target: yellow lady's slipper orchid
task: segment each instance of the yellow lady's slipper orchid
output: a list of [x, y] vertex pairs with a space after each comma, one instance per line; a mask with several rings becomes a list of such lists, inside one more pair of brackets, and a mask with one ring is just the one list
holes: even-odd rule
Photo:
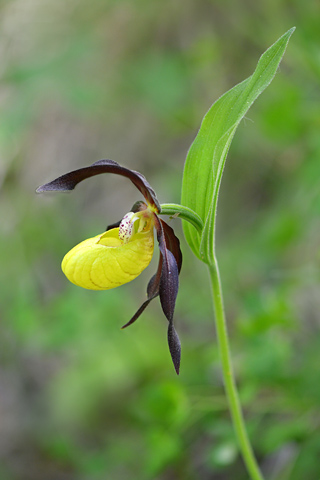
[[62, 262], [62, 270], [70, 281], [76, 285], [91, 290], [105, 290], [117, 287], [129, 282], [137, 277], [150, 263], [154, 248], [154, 227], [159, 245], [160, 255], [158, 268], [156, 273], [149, 282], [147, 288], [147, 298], [124, 328], [134, 323], [152, 300], [159, 295], [163, 311], [169, 323], [168, 330], [168, 345], [176, 372], [179, 373], [181, 352], [180, 340], [173, 325], [173, 316], [179, 284], [179, 274], [182, 262], [182, 257], [178, 240], [171, 227], [158, 217], [161, 212], [161, 208], [154, 191], [143, 175], [138, 172], [126, 168], [111, 160], [100, 160], [90, 166], [73, 171], [39, 187], [36, 192], [59, 191], [66, 191], [73, 190], [78, 183], [89, 177], [104, 173], [113, 173], [128, 177], [143, 195], [147, 203], [139, 201], [132, 207], [132, 211], [125, 215], [122, 220], [108, 227], [106, 232], [81, 242], [66, 254]]

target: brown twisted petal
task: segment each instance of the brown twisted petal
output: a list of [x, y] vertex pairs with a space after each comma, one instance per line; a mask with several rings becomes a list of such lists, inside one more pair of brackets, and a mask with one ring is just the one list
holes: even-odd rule
[[132, 182], [142, 194], [149, 204], [155, 208], [157, 212], [160, 212], [161, 208], [154, 191], [143, 175], [133, 170], [120, 166], [117, 162], [110, 160], [100, 160], [90, 165], [90, 166], [78, 169], [63, 175], [50, 182], [39, 187], [35, 192], [40, 193], [50, 191], [68, 191], [73, 190], [78, 183], [90, 177], [104, 173], [111, 173], [121, 175], [129, 178]]
[[[148, 284], [147, 291], [147, 299], [141, 306], [129, 322], [125, 324], [122, 328], [126, 328], [127, 327], [136, 321], [151, 301], [159, 295], [160, 282], [162, 270], [163, 257], [162, 252], [160, 255], [158, 267], [156, 274], [151, 278]], [[163, 229], [163, 233], [165, 238], [166, 248], [171, 251], [175, 258], [178, 269], [178, 272], [180, 272], [182, 263], [182, 254], [180, 248], [180, 244], [179, 240], [175, 235], [173, 229], [165, 222], [157, 217], [157, 223], [160, 220]], [[114, 224], [107, 227], [107, 229], [115, 227], [113, 226], [118, 226], [120, 222]]]
[[147, 299], [140, 307], [133, 317], [121, 328], [125, 328], [134, 323], [153, 299], [160, 295], [160, 299], [163, 311], [169, 321], [168, 334], [168, 343], [170, 352], [176, 372], [179, 374], [181, 351], [181, 346], [179, 338], [173, 326], [173, 317], [176, 299], [178, 291], [179, 283], [178, 277], [182, 262], [182, 255], [180, 250], [179, 241], [175, 235], [173, 229], [156, 215], [154, 215], [155, 225], [157, 232], [157, 238], [159, 243], [160, 255], [158, 267], [156, 274], [152, 277], [148, 284], [147, 291]]
[[159, 244], [159, 248], [162, 256], [162, 266], [159, 290], [160, 300], [163, 311], [169, 322], [168, 333], [168, 344], [172, 360], [177, 374], [179, 374], [181, 354], [181, 344], [177, 333], [173, 325], [173, 317], [176, 299], [179, 286], [179, 272], [177, 263], [174, 254], [169, 250], [166, 239], [162, 223], [158, 217], [156, 217], [155, 225], [157, 232], [157, 236]]
[[123, 329], [129, 326], [135, 322], [140, 316], [151, 301], [159, 295], [159, 289], [162, 267], [162, 254], [160, 257], [157, 272], [150, 280], [147, 287], [147, 299], [139, 308], [135, 314], [122, 328]]
[[165, 222], [161, 219], [160, 220], [163, 230], [165, 236], [165, 240], [167, 248], [171, 251], [175, 258], [178, 268], [179, 274], [181, 269], [182, 263], [182, 255], [180, 247], [180, 242], [178, 238], [176, 236], [173, 229]]

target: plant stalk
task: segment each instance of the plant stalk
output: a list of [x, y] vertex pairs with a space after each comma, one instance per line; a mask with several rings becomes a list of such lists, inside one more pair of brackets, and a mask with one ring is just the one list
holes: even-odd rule
[[198, 214], [191, 209], [187, 207], [178, 204], [174, 204], [161, 204], [161, 209], [160, 214], [163, 215], [178, 216], [182, 219], [187, 221], [191, 223], [198, 231], [201, 234], [204, 225], [202, 220]]
[[216, 328], [219, 347], [225, 388], [234, 427], [238, 440], [243, 459], [249, 474], [252, 480], [263, 480], [263, 478], [253, 452], [247, 432], [235, 380], [231, 359], [231, 354], [229, 344], [227, 328], [224, 310], [222, 289], [218, 265], [216, 258], [214, 258], [214, 262], [208, 266], [210, 274], [214, 307]]

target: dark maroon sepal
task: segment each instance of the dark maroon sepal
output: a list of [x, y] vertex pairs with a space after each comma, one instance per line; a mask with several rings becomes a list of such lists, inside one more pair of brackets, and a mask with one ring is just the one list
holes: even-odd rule
[[60, 192], [73, 190], [77, 184], [86, 179], [99, 174], [110, 173], [121, 175], [129, 178], [142, 194], [148, 203], [152, 205], [160, 212], [161, 208], [154, 191], [143, 175], [133, 170], [120, 166], [117, 162], [110, 160], [99, 160], [90, 166], [75, 170], [59, 177], [52, 181], [39, 187], [35, 192], [40, 193], [50, 191], [60, 191]]
[[138, 201], [136, 202], [135, 202], [130, 211], [134, 213], [135, 213], [146, 210], [147, 209], [147, 205], [142, 201]]

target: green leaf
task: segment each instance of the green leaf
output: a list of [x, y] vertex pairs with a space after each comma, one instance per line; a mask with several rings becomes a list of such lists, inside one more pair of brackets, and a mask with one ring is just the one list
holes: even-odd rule
[[213, 263], [214, 251], [215, 223], [218, 195], [226, 157], [233, 137], [240, 122], [252, 104], [256, 99], [271, 82], [276, 72], [290, 38], [296, 28], [291, 28], [261, 56], [254, 72], [251, 76], [227, 92], [214, 103], [203, 119], [199, 132], [189, 150], [185, 164], [182, 188], [182, 205], [192, 209], [204, 221], [204, 227], [201, 234], [185, 221], [183, 225], [185, 236], [189, 245], [198, 258], [209, 264]]

